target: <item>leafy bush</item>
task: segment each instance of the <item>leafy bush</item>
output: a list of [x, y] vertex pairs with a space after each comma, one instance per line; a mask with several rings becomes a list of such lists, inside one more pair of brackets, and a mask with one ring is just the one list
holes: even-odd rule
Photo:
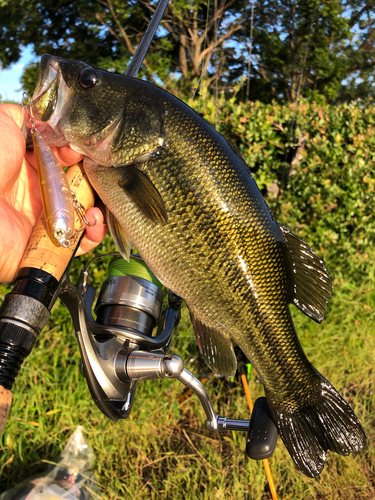
[[[309, 101], [300, 101], [297, 110], [294, 104], [265, 104], [258, 102], [238, 103], [234, 92], [230, 98], [222, 94], [218, 101], [217, 129], [240, 149], [268, 203], [280, 223], [285, 224], [296, 234], [307, 241], [326, 262], [329, 267], [337, 271], [344, 268], [354, 254], [360, 254], [365, 257], [367, 252], [375, 244], [375, 220], [373, 207], [375, 187], [375, 177], [373, 173], [375, 157], [375, 107], [373, 101], [321, 106]], [[215, 126], [215, 103], [204, 88], [201, 96], [188, 103]]]

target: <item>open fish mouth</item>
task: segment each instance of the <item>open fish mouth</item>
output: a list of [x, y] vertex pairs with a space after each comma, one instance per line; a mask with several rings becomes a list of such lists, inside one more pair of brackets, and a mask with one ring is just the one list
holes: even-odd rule
[[59, 121], [63, 115], [61, 111], [68, 101], [69, 90], [62, 77], [59, 63], [60, 58], [46, 54], [41, 57], [41, 68], [35, 89], [30, 104], [31, 109], [27, 110], [28, 118], [27, 127], [32, 128], [32, 121], [47, 143], [57, 146], [62, 146], [68, 143], [64, 136], [59, 125]]
[[56, 108], [59, 94], [59, 75], [60, 75], [58, 58], [48, 55], [43, 55], [41, 62], [41, 69], [33, 96], [32, 102], [32, 106], [35, 117], [40, 119], [40, 121], [45, 122], [49, 120]]
[[38, 78], [34, 92], [34, 98], [44, 93], [55, 79], [59, 71], [59, 58], [48, 54], [43, 54], [41, 60], [41, 68], [39, 73]]
[[[100, 127], [95, 126], [87, 130], [83, 130], [80, 116], [72, 125], [70, 118], [71, 113], [74, 108], [77, 96], [77, 79], [76, 74], [71, 78], [70, 71], [76, 67], [81, 71], [87, 71], [88, 66], [84, 62], [76, 61], [69, 63], [58, 57], [44, 54], [41, 59], [40, 73], [29, 107], [26, 111], [28, 115], [26, 126], [30, 129], [34, 126], [39, 131], [47, 145], [60, 147], [68, 145], [75, 151], [88, 157], [104, 166], [111, 166], [113, 162], [111, 150], [111, 144], [121, 122], [122, 117], [121, 110], [111, 119], [104, 119]], [[85, 94], [87, 88], [83, 87], [78, 88], [78, 92]], [[26, 144], [30, 143], [31, 135], [29, 131]]]

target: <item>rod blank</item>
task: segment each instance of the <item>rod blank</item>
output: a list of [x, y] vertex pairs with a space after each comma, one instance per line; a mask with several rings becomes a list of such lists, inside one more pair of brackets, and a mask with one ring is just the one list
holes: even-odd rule
[[130, 64], [125, 74], [127, 76], [136, 77], [146, 55], [148, 49], [153, 38], [160, 23], [161, 19], [168, 4], [170, 0], [160, 0], [150, 23], [142, 39]]

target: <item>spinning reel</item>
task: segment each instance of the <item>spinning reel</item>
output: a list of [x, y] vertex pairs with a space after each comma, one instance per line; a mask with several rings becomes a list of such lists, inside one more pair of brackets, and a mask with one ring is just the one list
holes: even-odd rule
[[[97, 319], [93, 319], [92, 310], [96, 290], [88, 284], [88, 270], [94, 259], [82, 273], [76, 290], [82, 297], [82, 301], [76, 293], [74, 298], [71, 286], [63, 287], [59, 295], [71, 312], [82, 357], [82, 367], [92, 396], [99, 409], [108, 417], [115, 421], [129, 416], [133, 401], [137, 382], [162, 378], [176, 378], [197, 395], [206, 415], [208, 429], [212, 432], [221, 432], [231, 430], [248, 432], [247, 452], [250, 457], [259, 460], [272, 456], [277, 440], [277, 430], [271, 419], [265, 398], [260, 398], [256, 403], [251, 421], [230, 419], [216, 415], [204, 385], [185, 367], [180, 357], [168, 353], [174, 329], [180, 318], [181, 299], [172, 292], [168, 293], [167, 307], [162, 311], [164, 296], [161, 284], [138, 255], [132, 255], [128, 263], [118, 256], [109, 265], [109, 276], [102, 285], [95, 308]], [[156, 329], [156, 336], [151, 335]]]

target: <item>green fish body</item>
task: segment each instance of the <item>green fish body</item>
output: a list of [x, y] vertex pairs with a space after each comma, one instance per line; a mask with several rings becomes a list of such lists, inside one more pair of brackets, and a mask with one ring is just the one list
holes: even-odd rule
[[[307, 244], [277, 223], [264, 200], [245, 162], [238, 151], [190, 108], [169, 93], [147, 82], [94, 69], [84, 63], [43, 56], [39, 82], [33, 100], [34, 112], [45, 126], [45, 135], [53, 145], [67, 143], [86, 155], [84, 166], [91, 183], [108, 209], [108, 223], [113, 236], [123, 254], [127, 257], [131, 241], [147, 264], [165, 286], [183, 298], [189, 309], [198, 343], [209, 368], [225, 375], [233, 375], [237, 365], [232, 343], [237, 344], [255, 367], [263, 383], [271, 413], [282, 439], [298, 468], [308, 476], [315, 477], [323, 469], [328, 449], [344, 455], [366, 448], [366, 438], [359, 422], [350, 407], [306, 358], [295, 331], [289, 308], [291, 302], [318, 323], [324, 318], [328, 299], [331, 295], [331, 282], [324, 265]], [[61, 101], [48, 91], [57, 85]], [[56, 74], [50, 85], [51, 76], [52, 68]]]

